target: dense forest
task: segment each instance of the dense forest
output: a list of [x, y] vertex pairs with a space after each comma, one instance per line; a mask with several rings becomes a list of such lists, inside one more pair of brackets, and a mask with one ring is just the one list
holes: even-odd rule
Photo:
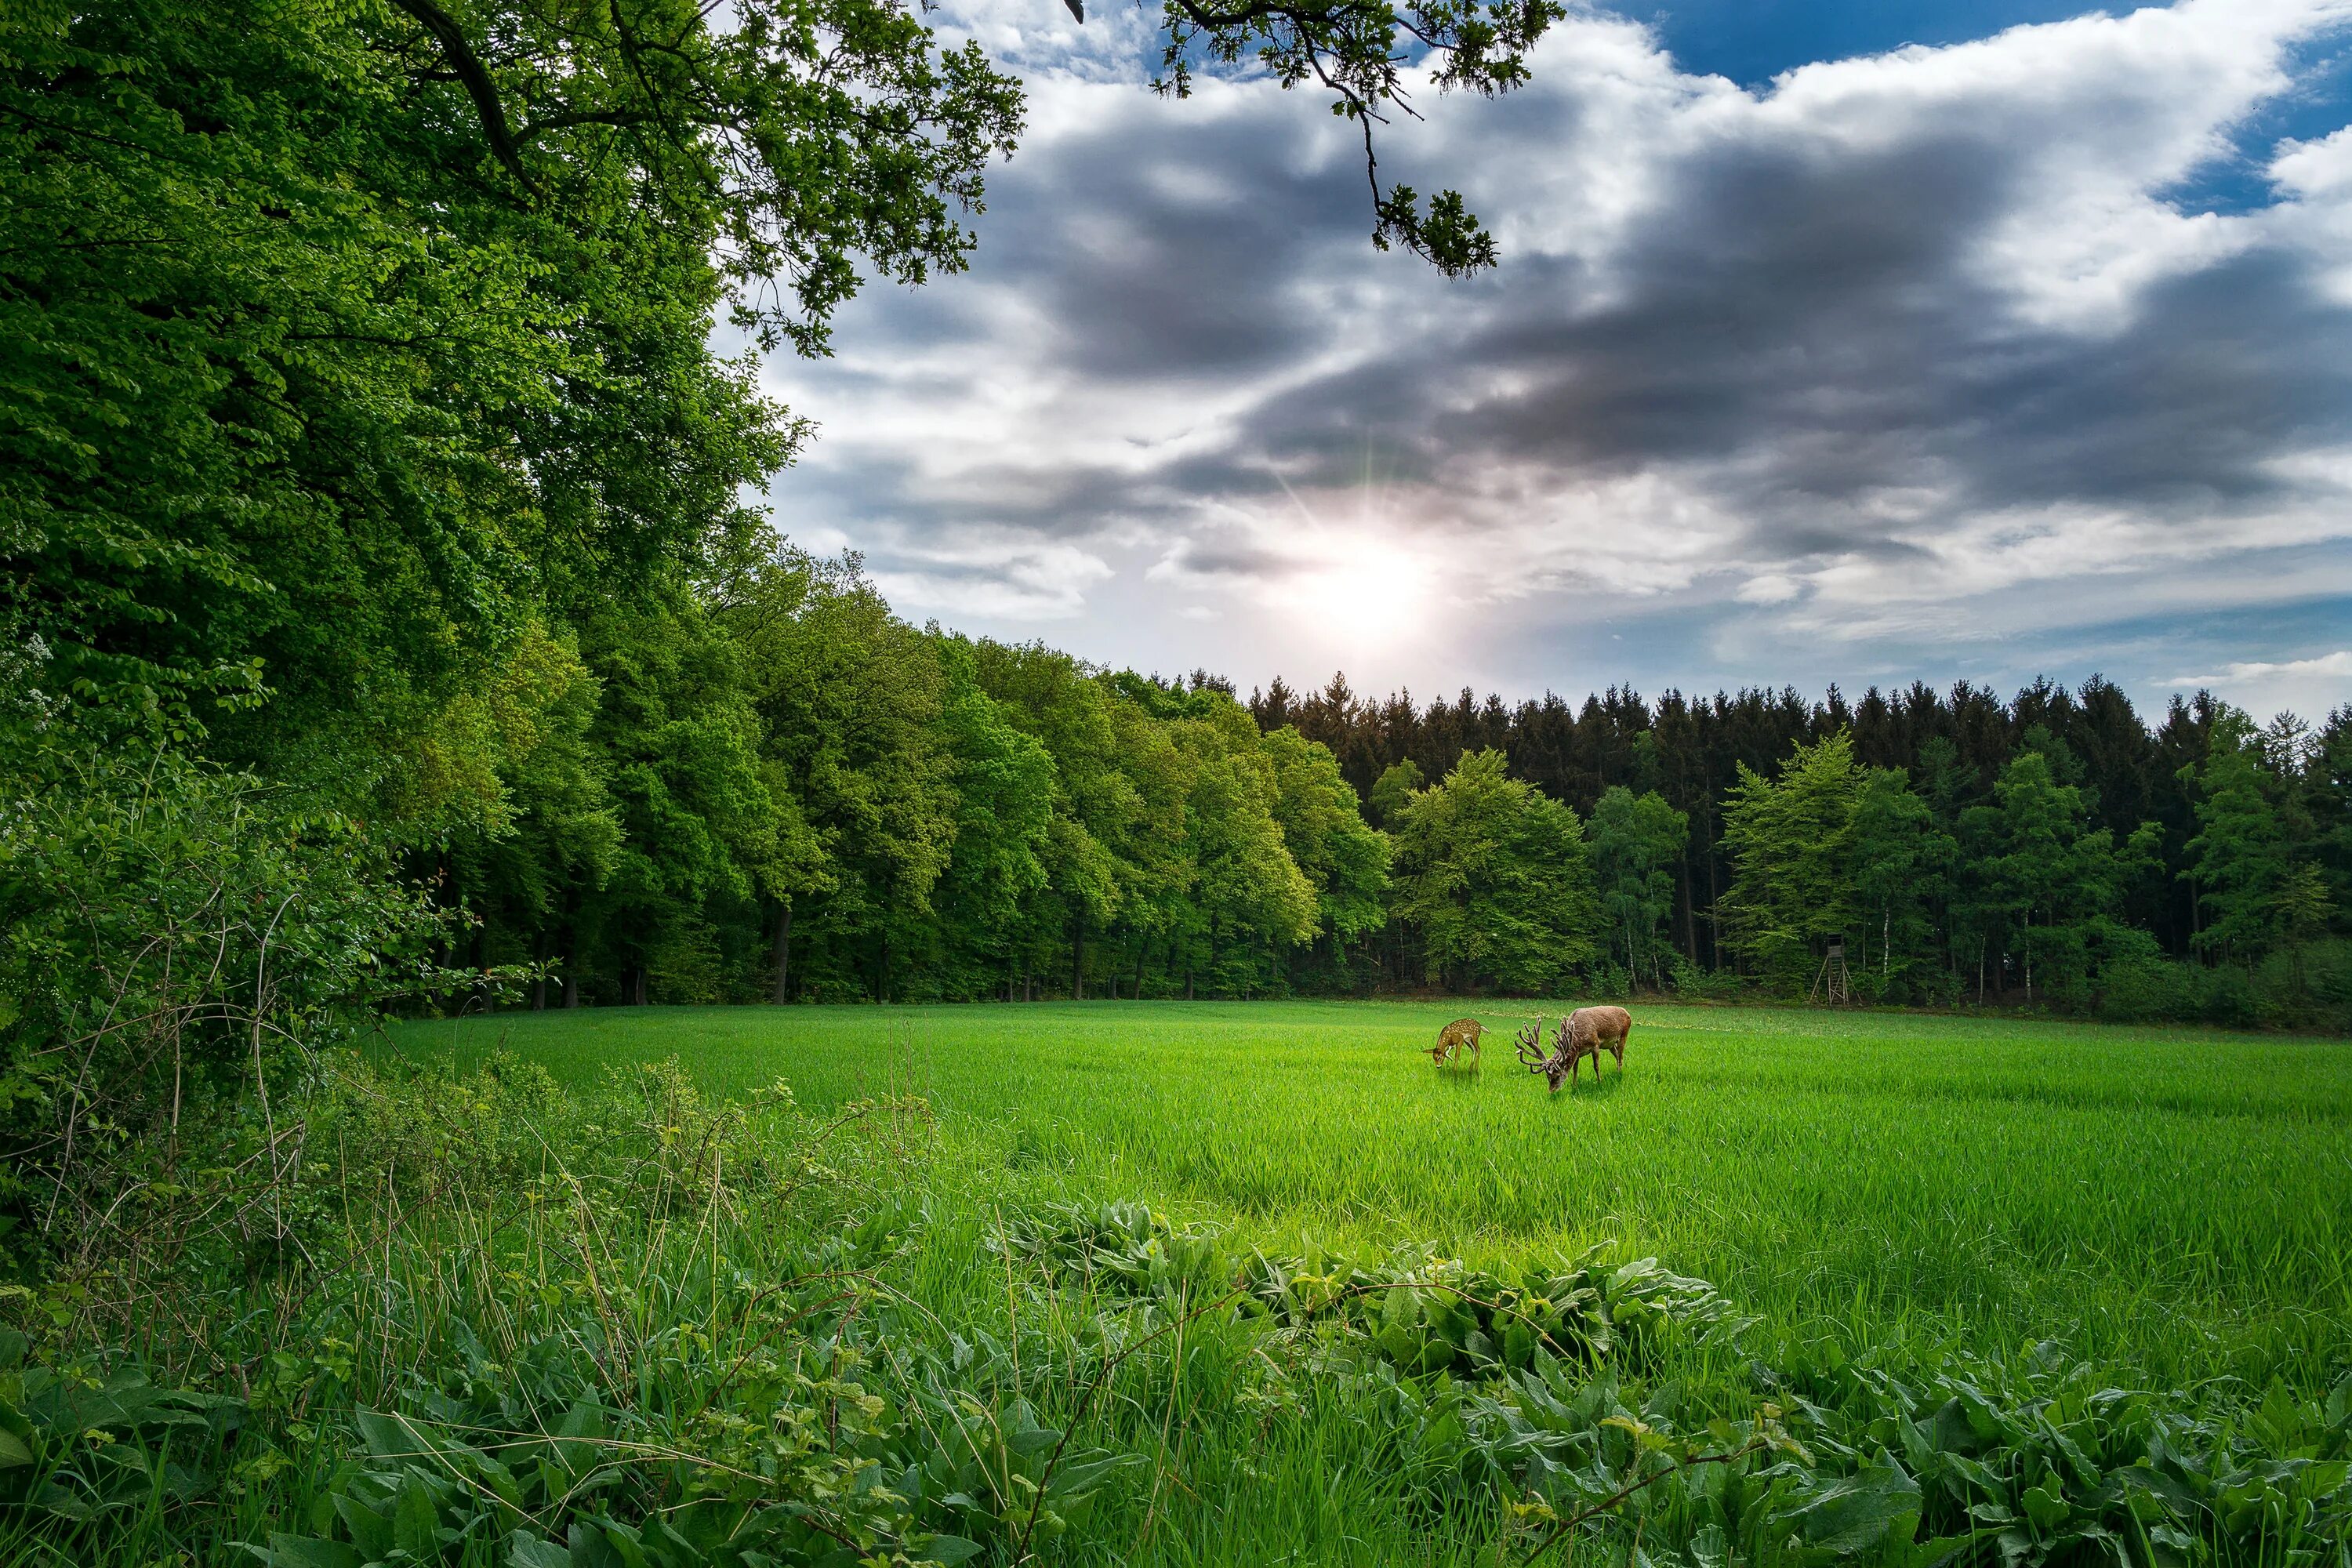
[[2207, 696], [2176, 700], [2152, 731], [2116, 686], [2033, 684], [2007, 701], [1978, 687], [1806, 700], [1789, 689], [1647, 701], [1619, 689], [1583, 702], [1358, 700], [1341, 678], [1304, 699], [1278, 680], [1246, 701], [1205, 670], [1181, 680], [1097, 668], [1047, 647], [978, 641], [898, 621], [855, 568], [768, 542], [639, 611], [536, 630], [452, 713], [403, 810], [436, 825], [406, 851], [407, 868], [467, 920], [455, 964], [533, 970], [524, 1005], [708, 1001], [1281, 995], [1409, 990], [1805, 994], [1835, 940], [1861, 999], [2294, 1021], [2340, 1006], [2336, 930], [2352, 867], [2352, 709], [2315, 732], [2287, 716], [2263, 729]]
[[475, 817], [411, 856], [412, 868], [471, 918], [465, 966], [536, 965], [529, 1003], [1280, 995], [1406, 990], [1806, 994], [1836, 941], [1860, 999], [2311, 1023], [2344, 1005], [2340, 931], [2352, 852], [2352, 709], [2314, 731], [2288, 715], [2263, 729], [2206, 695], [2176, 700], [2153, 731], [2112, 683], [2034, 684], [2007, 700], [1971, 686], [1807, 701], [1790, 689], [1648, 701], [1619, 689], [1583, 702], [1358, 700], [1341, 678], [1304, 699], [1278, 680], [1246, 701], [1205, 670], [1181, 680], [1097, 668], [1047, 647], [978, 641], [896, 620], [855, 568], [774, 546], [661, 609], [534, 637], [482, 698], [472, 760], [442, 768], [482, 782]]
[[[1787, 990], [1804, 988], [1831, 940], [1846, 944], [1860, 994], [1905, 1001], [2011, 1000], [2080, 1008], [2124, 981], [2106, 1005], [2125, 1013], [2163, 1005], [2243, 1019], [2259, 988], [2268, 1007], [2342, 982], [2313, 980], [2316, 942], [2344, 928], [2352, 873], [2352, 710], [2337, 708], [2317, 731], [2290, 713], [2262, 726], [2204, 692], [2173, 698], [2153, 728], [2119, 688], [2095, 676], [2076, 690], [2040, 679], [2008, 699], [1969, 683], [1807, 700], [1792, 689], [1750, 689], [1698, 701], [1671, 690], [1653, 703], [1617, 687], [1574, 708], [1554, 694], [1512, 706], [1463, 690], [1453, 703], [1362, 699], [1339, 677], [1304, 697], [1278, 679], [1249, 700], [1262, 727], [1289, 726], [1330, 748], [1378, 820], [1471, 752], [1500, 751], [1515, 773], [1576, 811], [1595, 853], [1608, 917], [1597, 928], [1622, 984], [1729, 969]], [[2206, 984], [2175, 972], [2159, 985], [2159, 955], [2216, 972]]]

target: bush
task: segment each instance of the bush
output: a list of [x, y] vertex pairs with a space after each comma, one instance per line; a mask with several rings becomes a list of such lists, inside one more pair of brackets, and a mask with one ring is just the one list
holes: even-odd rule
[[1678, 955], [1669, 969], [1670, 989], [1677, 995], [1689, 1000], [1727, 1002], [1740, 999], [1748, 990], [1747, 983], [1736, 973], [1728, 969], [1706, 970], [1698, 967]]
[[2095, 1011], [2100, 1018], [2116, 1022], [2182, 1021], [2195, 1016], [2206, 988], [2197, 966], [2159, 957], [2136, 958], [2111, 967], [2102, 977], [2104, 983]]
[[168, 1177], [190, 1119], [251, 1117], [260, 1124], [262, 1144], [246, 1154], [272, 1181], [300, 1157], [299, 1130], [278, 1114], [319, 1048], [367, 1026], [386, 996], [422, 982], [430, 941], [443, 922], [419, 893], [393, 880], [387, 858], [357, 824], [285, 791], [163, 751], [147, 753], [33, 748], [0, 762], [0, 1264], [23, 1276], [68, 1250], [99, 1248], [101, 1215], [122, 1217], [112, 1199], [143, 1182]]
[[2326, 938], [2274, 952], [2258, 966], [2251, 983], [2254, 1011], [2263, 1026], [2330, 1030], [2336, 1032], [2352, 1031], [2352, 939]]

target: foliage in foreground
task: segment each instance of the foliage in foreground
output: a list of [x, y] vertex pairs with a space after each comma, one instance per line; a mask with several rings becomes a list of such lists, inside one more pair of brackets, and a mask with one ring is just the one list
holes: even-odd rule
[[[2320, 1402], [2225, 1385], [2180, 1395], [2134, 1390], [2046, 1345], [1990, 1361], [1889, 1348], [1856, 1358], [1754, 1352], [1758, 1330], [1703, 1281], [1595, 1254], [1487, 1269], [1412, 1248], [1387, 1258], [1269, 1254], [1129, 1204], [1070, 1205], [987, 1184], [919, 1101], [865, 1101], [818, 1120], [774, 1090], [742, 1107], [704, 1103], [674, 1068], [639, 1070], [580, 1100], [507, 1062], [468, 1078], [383, 1076], [344, 1062], [310, 1109], [310, 1161], [286, 1197], [300, 1246], [265, 1260], [194, 1252], [118, 1266], [106, 1294], [61, 1286], [16, 1301], [23, 1327], [0, 1346], [0, 1548], [11, 1560], [260, 1562], [299, 1568], [477, 1562], [547, 1568], [987, 1561], [1182, 1559], [1220, 1514], [1310, 1521], [1286, 1548], [1328, 1560], [1367, 1539], [1459, 1559], [1596, 1550], [1611, 1560], [1807, 1563], [2334, 1562], [2352, 1526], [2352, 1380]], [[1350, 1474], [1340, 1518], [1307, 1505]]]
[[[393, 878], [387, 854], [355, 821], [291, 792], [166, 751], [144, 758], [27, 745], [0, 763], [0, 1264], [23, 1272], [51, 1261], [93, 1268], [130, 1227], [191, 1225], [285, 1238], [276, 1203], [279, 1181], [301, 1163], [300, 1118], [272, 1108], [305, 1082], [316, 1053], [368, 1027], [381, 1005], [429, 981], [428, 947], [445, 928], [420, 891]], [[169, 1201], [207, 1161], [251, 1167], [266, 1201], [200, 1210]]]

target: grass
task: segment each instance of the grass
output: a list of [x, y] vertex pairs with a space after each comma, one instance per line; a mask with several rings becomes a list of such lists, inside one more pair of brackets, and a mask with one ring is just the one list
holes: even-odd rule
[[1309, 1238], [1362, 1248], [1421, 1239], [1471, 1258], [1511, 1258], [1609, 1238], [1713, 1282], [1782, 1339], [1858, 1348], [1897, 1341], [1998, 1353], [2044, 1338], [2158, 1386], [2187, 1387], [2221, 1375], [2319, 1391], [2352, 1337], [2352, 1044], [2193, 1031], [1899, 1015], [1640, 1006], [1624, 1070], [1552, 1098], [1511, 1061], [1512, 1011], [1490, 1009], [1483, 1072], [1438, 1070], [1420, 1050], [1460, 1005], [1097, 1003], [912, 1008], [610, 1009], [410, 1024], [393, 1033], [394, 1049], [465, 1060], [503, 1047], [580, 1084], [609, 1066], [676, 1057], [708, 1090], [726, 1096], [782, 1078], [813, 1108], [892, 1088], [925, 1093], [986, 1170], [997, 1200], [1134, 1198], [1276, 1247]]
[[2339, 1568], [2352, 1544], [2352, 1044], [2017, 1021], [1642, 1005], [1624, 1064], [1554, 1098], [1510, 1060], [1511, 1012], [1491, 1010], [1483, 1071], [1440, 1070], [1423, 1051], [1455, 1005], [1111, 1003], [914, 1008], [617, 1009], [409, 1023], [375, 1043], [373, 1064], [336, 1057], [306, 1103], [302, 1173], [283, 1187], [238, 1188], [243, 1121], [156, 1207], [236, 1219], [15, 1306], [33, 1333], [0, 1336], [0, 1564], [658, 1568], [865, 1561], [1150, 1565], [1586, 1563], [1589, 1568], [2037, 1568], [2089, 1562]]

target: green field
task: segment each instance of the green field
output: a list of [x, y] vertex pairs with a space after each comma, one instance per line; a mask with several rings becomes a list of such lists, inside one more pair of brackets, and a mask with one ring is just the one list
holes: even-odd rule
[[2188, 1388], [2221, 1375], [2320, 1391], [2352, 1342], [2352, 1043], [2198, 1032], [1913, 1016], [1641, 1006], [1624, 1068], [1553, 1098], [1512, 1062], [1507, 1030], [1523, 1013], [1490, 1008], [1484, 1070], [1439, 1070], [1421, 1050], [1459, 1004], [1094, 1004], [909, 1008], [611, 1009], [407, 1024], [390, 1037], [401, 1054], [473, 1060], [502, 1047], [582, 1084], [610, 1065], [675, 1057], [709, 1090], [735, 1095], [782, 1078], [812, 1108], [911, 1087], [942, 1112], [955, 1189], [1003, 1207], [1061, 1199], [1133, 1198], [1272, 1247], [1428, 1242], [1474, 1259], [1519, 1258], [1606, 1238], [1713, 1282], [1781, 1343], [1953, 1345], [1995, 1354], [2047, 1338], [2152, 1385]]

